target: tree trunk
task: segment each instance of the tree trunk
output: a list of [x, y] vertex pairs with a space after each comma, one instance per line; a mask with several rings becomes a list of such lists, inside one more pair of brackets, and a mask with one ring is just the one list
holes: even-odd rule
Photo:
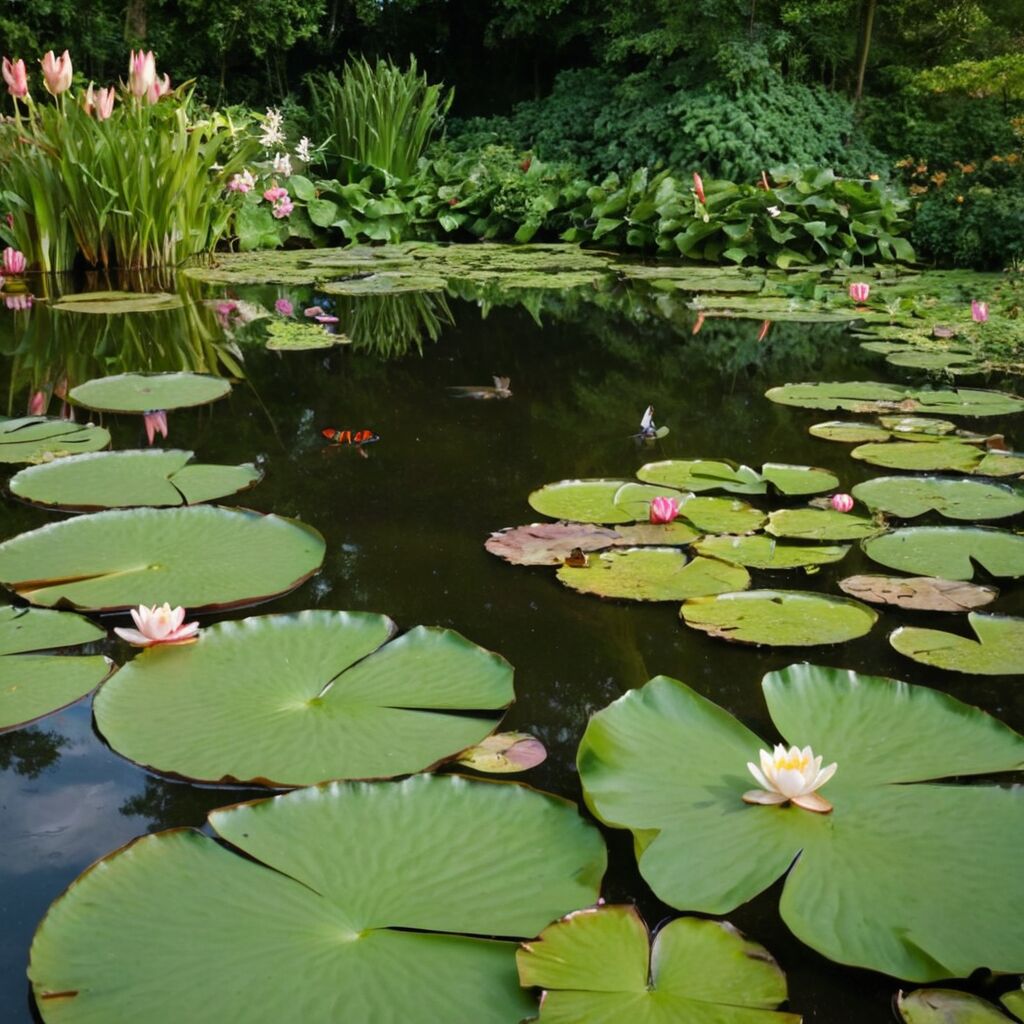
[[126, 7], [125, 30], [125, 41], [133, 45], [141, 45], [145, 43], [147, 32], [147, 0], [128, 0]]
[[877, 0], [867, 0], [867, 5], [865, 17], [861, 49], [854, 100], [856, 105], [860, 102], [862, 95], [865, 75], [872, 35], [874, 18]]

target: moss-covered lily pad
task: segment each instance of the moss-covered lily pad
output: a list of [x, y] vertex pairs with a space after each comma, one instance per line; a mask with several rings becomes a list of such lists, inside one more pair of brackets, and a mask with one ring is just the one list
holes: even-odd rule
[[186, 372], [147, 374], [129, 373], [94, 379], [77, 386], [70, 391], [68, 397], [74, 403], [96, 411], [119, 413], [143, 413], [154, 410], [167, 410], [204, 405], [225, 397], [231, 390], [230, 382], [222, 378]]
[[536, 1011], [536, 1002], [517, 983], [514, 939], [534, 936], [554, 918], [594, 901], [606, 860], [603, 841], [572, 805], [515, 783], [423, 775], [400, 782], [340, 783], [212, 812], [208, 820], [225, 845], [190, 828], [143, 836], [83, 873], [51, 907], [34, 937], [29, 973], [38, 1008], [47, 1024], [125, 1020], [126, 1006], [134, 1019], [152, 1024], [244, 1019], [251, 1024], [335, 1024], [339, 1020], [433, 1022], [465, 1020], [468, 1007], [474, 1024], [515, 1024]]
[[785, 570], [818, 566], [842, 560], [850, 549], [848, 545], [795, 544], [760, 535], [738, 537], [728, 536], [710, 536], [702, 538], [693, 545], [695, 552], [701, 555], [726, 561], [752, 568], [771, 570]]
[[79, 615], [39, 609], [15, 608], [8, 606], [0, 610], [0, 731], [20, 726], [73, 703], [95, 688], [111, 671], [112, 663], [103, 656], [73, 656], [40, 654], [35, 652], [76, 646], [104, 639], [107, 633]]
[[1015, 973], [1024, 970], [1024, 942], [1017, 900], [1011, 896], [1007, 880], [1019, 878], [1020, 837], [1024, 831], [1024, 789], [990, 784], [959, 785], [931, 780], [1019, 771], [1024, 765], [1024, 738], [993, 718], [933, 689], [803, 663], [766, 676], [762, 686], [773, 723], [786, 744], [807, 745], [838, 769], [823, 791], [835, 810], [819, 815], [791, 805], [747, 805], [741, 799], [752, 783], [745, 765], [772, 745], [681, 682], [661, 676], [623, 696], [591, 719], [577, 755], [586, 801], [601, 822], [632, 831], [641, 874], [661, 900], [677, 908], [720, 916], [747, 902], [788, 874], [779, 904], [782, 918], [799, 939], [830, 959], [919, 982], [969, 975], [976, 967]]
[[778, 510], [770, 513], [766, 531], [776, 537], [820, 541], [837, 541], [863, 539], [881, 532], [885, 528], [872, 519], [840, 512], [830, 509], [797, 508]]
[[890, 438], [891, 434], [890, 430], [876, 424], [846, 421], [828, 421], [812, 425], [808, 430], [811, 435], [822, 439], [844, 443], [861, 444], [871, 442], [885, 442]]
[[971, 521], [1011, 517], [1024, 511], [1024, 491], [1018, 488], [975, 480], [939, 477], [879, 477], [860, 483], [853, 488], [853, 495], [870, 509], [903, 518], [911, 518], [930, 512], [937, 512], [947, 518]]
[[96, 291], [65, 295], [52, 302], [52, 309], [66, 312], [113, 315], [146, 312], [156, 312], [180, 308], [185, 304], [178, 294], [157, 292], [151, 293], [143, 293], [123, 291]]
[[616, 550], [588, 555], [586, 567], [562, 566], [557, 573], [558, 579], [567, 586], [578, 591], [604, 597], [646, 601], [681, 601], [690, 597], [741, 590], [751, 585], [749, 574], [741, 567], [710, 558], [699, 558], [689, 561], [683, 552], [675, 548], [646, 547]]
[[911, 441], [900, 441], [878, 444], [874, 443], [861, 445], [851, 451], [852, 458], [885, 468], [912, 471], [945, 471], [972, 472], [982, 460], [983, 453], [973, 445], [951, 439], [942, 439], [929, 443], [922, 443]]
[[215, 500], [253, 486], [262, 478], [262, 473], [252, 464], [237, 466], [190, 464], [193, 452], [173, 450], [131, 450], [75, 456], [21, 470], [10, 481], [10, 492], [24, 500], [47, 507], [81, 511], [139, 506], [169, 507]]
[[50, 607], [59, 605], [86, 610], [109, 610], [167, 602], [193, 609], [236, 607], [265, 600], [295, 588], [319, 568], [325, 553], [324, 539], [316, 530], [299, 521], [242, 510], [199, 505], [165, 510], [146, 508], [100, 512], [62, 521], [22, 534], [0, 544], [0, 582], [31, 603]]
[[347, 335], [339, 333], [329, 333], [322, 325], [286, 320], [274, 320], [268, 327], [268, 337], [265, 348], [274, 351], [299, 351], [325, 349], [352, 343]]
[[889, 636], [891, 646], [900, 653], [918, 662], [942, 669], [970, 674], [993, 675], [1024, 674], [1024, 618], [971, 612], [967, 618], [978, 640], [942, 631], [917, 627], [900, 627]]
[[359, 612], [309, 611], [291, 615], [270, 615], [220, 623], [202, 631], [199, 642], [186, 646], [149, 648], [132, 661], [97, 696], [94, 705], [97, 726], [113, 748], [127, 758], [163, 773], [210, 783], [241, 782], [288, 788], [338, 779], [389, 777], [417, 772], [452, 757], [490, 734], [513, 699], [512, 670], [506, 661], [448, 630], [419, 627], [392, 641], [396, 625], [384, 616]]
[[1024, 575], [1024, 535], [988, 527], [913, 527], [893, 531], [862, 541], [863, 550], [873, 560], [889, 568], [920, 575], [937, 576], [953, 580], [970, 580], [975, 574], [976, 564], [996, 578], [1018, 578]]
[[614, 529], [593, 524], [566, 522], [533, 524], [501, 530], [492, 534], [484, 544], [487, 550], [513, 564], [528, 565], [560, 565], [577, 549], [583, 552], [602, 550], [618, 546], [661, 545], [686, 545], [701, 535], [685, 522], [678, 520], [667, 524], [638, 524], [630, 526], [623, 525]]
[[111, 440], [109, 432], [105, 428], [92, 424], [79, 424], [65, 420], [40, 417], [27, 417], [14, 419], [0, 420], [0, 463], [36, 463], [74, 454], [99, 451], [108, 447]]
[[908, 609], [959, 613], [990, 604], [998, 595], [998, 590], [993, 587], [933, 577], [897, 577], [878, 575], [856, 575], [840, 581], [839, 587], [852, 597], [872, 603], [889, 604]]
[[[991, 1003], [977, 996], [959, 990], [930, 988], [917, 990], [905, 996], [901, 991], [896, 998], [896, 1007], [904, 1024], [1010, 1024], [1011, 1019], [1001, 1012]], [[1024, 1009], [1024, 1002], [1018, 1002], [1015, 1009], [1012, 1000], [1017, 993], [1011, 993], [1003, 999], [1004, 1005], [1019, 1017]]]
[[765, 394], [770, 400], [782, 404], [813, 409], [841, 409], [846, 411], [879, 413], [888, 412], [973, 416], [1004, 415], [1024, 411], [1024, 398], [996, 391], [973, 389], [932, 390], [871, 382], [847, 382], [825, 383], [814, 382], [783, 385], [771, 389]]
[[524, 944], [516, 956], [522, 985], [544, 989], [539, 1020], [544, 1024], [615, 1024], [799, 1024], [799, 1016], [772, 1011], [787, 998], [785, 978], [767, 949], [745, 938], [728, 923], [681, 917], [662, 926], [652, 941], [643, 919], [633, 906], [602, 906], [573, 913], [545, 929], [536, 940]]

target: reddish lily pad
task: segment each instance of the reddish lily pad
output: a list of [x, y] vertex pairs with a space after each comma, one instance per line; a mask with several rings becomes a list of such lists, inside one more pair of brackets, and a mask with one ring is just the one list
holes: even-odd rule
[[542, 742], [528, 733], [508, 732], [492, 734], [475, 746], [463, 751], [457, 759], [457, 763], [481, 772], [502, 774], [525, 771], [542, 763], [547, 758], [547, 752]]
[[995, 587], [933, 577], [896, 577], [880, 575], [856, 575], [840, 581], [839, 587], [852, 597], [872, 603], [893, 605], [912, 610], [951, 612], [966, 612], [990, 603], [999, 595]]
[[493, 533], [485, 543], [485, 549], [513, 564], [528, 565], [560, 565], [577, 549], [583, 552], [602, 550], [618, 546], [663, 545], [686, 545], [701, 535], [685, 522], [677, 521], [669, 524], [649, 524], [623, 525], [613, 528], [593, 524], [564, 522], [531, 524], [507, 529]]

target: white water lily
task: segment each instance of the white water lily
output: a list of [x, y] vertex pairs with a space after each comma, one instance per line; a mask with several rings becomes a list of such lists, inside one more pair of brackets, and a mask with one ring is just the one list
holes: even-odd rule
[[832, 810], [832, 805], [816, 792], [833, 776], [837, 768], [836, 762], [822, 769], [822, 757], [814, 755], [810, 746], [801, 749], [793, 745], [788, 751], [784, 745], [778, 743], [772, 753], [760, 749], [760, 768], [749, 761], [747, 767], [762, 789], [748, 791], [742, 795], [745, 802], [757, 804], [783, 804], [789, 802], [804, 809], [820, 813], [826, 813]]
[[190, 643], [197, 639], [199, 627], [198, 622], [184, 623], [186, 611], [183, 607], [171, 608], [168, 602], [160, 606], [155, 605], [151, 607], [141, 605], [136, 609], [131, 609], [130, 613], [138, 629], [117, 627], [114, 631], [120, 638], [135, 646], [146, 647], [157, 645], [172, 645]]

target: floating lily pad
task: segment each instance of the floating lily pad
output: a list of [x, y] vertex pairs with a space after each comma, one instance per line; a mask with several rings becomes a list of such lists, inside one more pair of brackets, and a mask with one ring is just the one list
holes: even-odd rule
[[993, 675], [1024, 674], [1024, 618], [971, 612], [967, 618], [976, 636], [975, 640], [942, 631], [917, 627], [900, 627], [889, 636], [891, 646], [900, 653], [918, 662], [942, 669], [970, 674]]
[[701, 534], [686, 523], [678, 520], [667, 524], [642, 523], [629, 526], [623, 525], [613, 529], [592, 524], [566, 522], [534, 524], [507, 529], [491, 534], [484, 546], [490, 552], [514, 564], [529, 565], [561, 565], [576, 548], [583, 552], [602, 550], [618, 546], [663, 545], [687, 545]]
[[765, 676], [763, 687], [772, 721], [786, 744], [806, 745], [839, 767], [823, 791], [835, 810], [818, 815], [793, 806], [746, 805], [741, 798], [752, 782], [745, 765], [770, 745], [720, 708], [678, 681], [661, 676], [626, 694], [591, 719], [579, 749], [578, 764], [588, 806], [608, 826], [632, 830], [640, 872], [659, 899], [676, 908], [720, 916], [753, 899], [788, 872], [780, 903], [782, 918], [799, 939], [830, 959], [919, 982], [970, 975], [978, 967], [1012, 974], [1024, 970], [1019, 909], [1006, 880], [1019, 878], [1024, 792], [1019, 787], [930, 781], [1017, 771], [1024, 767], [1024, 739], [990, 716], [933, 689], [803, 663]]
[[811, 435], [822, 439], [844, 443], [860, 444], [870, 442], [885, 442], [891, 437], [891, 431], [876, 424], [841, 421], [829, 421], [812, 425], [809, 429]]
[[352, 343], [347, 335], [339, 333], [329, 333], [322, 325], [283, 320], [274, 320], [268, 327], [268, 337], [266, 348], [273, 351], [298, 351], [324, 349]]
[[637, 473], [638, 479], [653, 484], [661, 484], [678, 489], [698, 492], [715, 489], [744, 494], [764, 494], [767, 490], [767, 484], [760, 474], [748, 467], [725, 461], [699, 459], [695, 460], [668, 460], [645, 464]]
[[683, 552], [675, 548], [628, 548], [589, 555], [586, 567], [563, 566], [557, 571], [558, 580], [575, 590], [604, 597], [648, 601], [680, 601], [690, 597], [746, 589], [750, 584], [749, 574], [740, 567], [709, 558], [699, 558], [689, 561]]
[[[633, 482], [622, 480], [590, 479], [586, 480], [565, 480], [546, 485], [530, 494], [529, 503], [535, 511], [553, 518], [586, 523], [616, 524], [634, 521], [637, 517], [634, 512], [616, 505], [615, 498], [622, 488]], [[668, 496], [682, 497], [673, 491], [663, 491]]]
[[974, 475], [1002, 477], [1024, 475], [1024, 454], [1007, 451], [990, 450], [986, 452], [974, 470]]
[[12, 607], [0, 608], [0, 731], [23, 725], [75, 702], [96, 687], [111, 671], [112, 663], [103, 656], [80, 656], [48, 655], [29, 653], [51, 649], [71, 647], [104, 639], [107, 633], [81, 616], [69, 613]]
[[505, 660], [448, 630], [419, 627], [394, 640], [395, 624], [383, 616], [359, 612], [309, 611], [291, 615], [268, 615], [217, 624], [202, 631], [199, 642], [182, 647], [151, 647], [129, 663], [93, 703], [97, 726], [113, 749], [132, 761], [164, 773], [209, 783], [254, 783], [279, 787], [303, 786], [338, 779], [390, 777], [424, 770], [475, 744], [494, 729], [513, 698], [512, 669]]
[[934, 511], [948, 518], [960, 520], [974, 520], [997, 519], [1017, 515], [1024, 510], [1024, 492], [1013, 487], [974, 480], [937, 477], [880, 477], [855, 485], [852, 494], [871, 509], [903, 518], [911, 518]]
[[524, 986], [544, 989], [539, 1019], [544, 1024], [580, 1024], [584, 1022], [646, 1024], [799, 1024], [799, 1016], [771, 1011], [787, 998], [785, 978], [766, 948], [748, 940], [728, 923], [680, 917], [659, 928], [652, 944], [645, 923], [633, 906], [605, 906], [573, 913], [545, 929], [537, 939], [524, 944], [517, 954], [520, 981]]
[[546, 759], [547, 752], [542, 742], [528, 733], [509, 732], [494, 734], [485, 738], [478, 744], [462, 752], [457, 759], [458, 764], [483, 772], [501, 774], [522, 772], [538, 765]]
[[603, 841], [571, 804], [513, 783], [424, 775], [399, 782], [335, 784], [212, 812], [209, 825], [228, 846], [188, 828], [138, 838], [81, 875], [50, 908], [33, 941], [29, 974], [39, 1011], [47, 1024], [124, 1020], [127, 1006], [133, 1018], [151, 1024], [243, 1019], [252, 1024], [336, 1024], [340, 1015], [361, 1021], [460, 1021], [470, 1012], [473, 1024], [515, 1024], [536, 1011], [536, 1003], [517, 982], [514, 939], [534, 936], [554, 918], [594, 901], [606, 860]]
[[658, 524], [647, 522], [616, 526], [614, 531], [618, 537], [613, 546], [620, 547], [655, 545], [660, 546], [686, 546], [701, 535], [699, 531], [680, 518], [670, 523]]
[[724, 536], [710, 536], [702, 538], [693, 545], [694, 551], [702, 555], [757, 569], [783, 570], [828, 564], [841, 560], [849, 550], [849, 545], [792, 544], [762, 535], [740, 537]]
[[977, 564], [996, 578], [1018, 578], [1024, 575], [1024, 536], [989, 527], [914, 527], [892, 531], [861, 542], [864, 552], [873, 560], [889, 568], [919, 575], [937, 576], [953, 580], [970, 580], [975, 574]]
[[680, 613], [686, 625], [715, 637], [733, 642], [773, 646], [806, 646], [846, 642], [867, 634], [877, 619], [875, 611], [856, 601], [801, 591], [755, 590], [739, 593], [727, 593], [712, 597], [699, 597], [688, 600], [683, 604]]
[[982, 454], [974, 445], [949, 439], [943, 439], [930, 443], [921, 443], [910, 441], [902, 441], [879, 444], [865, 444], [854, 448], [850, 454], [856, 459], [885, 468], [912, 471], [947, 471], [970, 472], [981, 462]]
[[782, 404], [814, 409], [839, 409], [855, 412], [870, 412], [933, 413], [945, 415], [976, 416], [1001, 415], [1024, 411], [1024, 398], [996, 391], [973, 389], [930, 390], [872, 382], [849, 382], [821, 383], [795, 383], [773, 388], [765, 394], [770, 400]]
[[687, 498], [681, 503], [680, 516], [690, 523], [701, 533], [732, 534], [746, 534], [761, 528], [767, 522], [767, 515], [749, 504], [740, 500], [722, 497], [692, 496]]
[[136, 450], [88, 454], [70, 457], [21, 470], [9, 481], [11, 493], [25, 500], [48, 507], [75, 510], [87, 510], [139, 506], [176, 506], [214, 500], [254, 486], [263, 475], [251, 464], [236, 466], [190, 464], [193, 452], [172, 450]]
[[195, 610], [234, 607], [265, 600], [293, 589], [319, 569], [326, 548], [322, 537], [314, 528], [295, 520], [247, 511], [206, 506], [162, 510], [149, 508], [100, 512], [62, 521], [17, 536], [0, 545], [0, 582], [31, 603], [46, 606], [62, 605], [85, 610], [109, 610], [167, 602]]
[[881, 425], [896, 434], [905, 434], [944, 435], [952, 433], [957, 429], [953, 421], [921, 416], [880, 416], [879, 421]]
[[230, 382], [222, 378], [185, 372], [147, 374], [129, 373], [93, 379], [70, 390], [68, 397], [73, 403], [98, 411], [120, 413], [142, 413], [154, 410], [167, 410], [204, 405], [226, 396], [231, 390]]
[[[955, 375], [975, 374], [984, 371], [984, 365], [978, 362], [969, 350], [942, 349], [926, 350], [911, 344], [892, 345], [886, 356], [886, 362], [893, 366], [934, 371], [942, 371]], [[862, 344], [863, 348], [869, 349], [878, 344], [869, 342]]]
[[[1010, 1019], [989, 1002], [967, 992], [945, 989], [919, 989], [907, 995], [899, 993], [896, 1000], [897, 1009], [904, 1024], [1009, 1024]], [[1016, 1011], [1018, 1015], [1023, 1006]]]
[[100, 451], [110, 445], [110, 434], [105, 428], [91, 424], [79, 424], [60, 419], [52, 419], [41, 417], [27, 417], [15, 419], [0, 420], [0, 463], [33, 463], [80, 453]]
[[906, 609], [951, 612], [965, 612], [991, 603], [998, 595], [997, 588], [932, 577], [894, 577], [878, 575], [856, 575], [840, 581], [839, 586], [846, 593], [855, 598], [873, 603], [892, 604]]
[[839, 483], [838, 477], [826, 470], [812, 467], [775, 463], [765, 463], [762, 468], [763, 477], [781, 494], [794, 496], [820, 493], [834, 489]]
[[885, 529], [874, 520], [829, 509], [799, 508], [778, 510], [770, 513], [766, 531], [776, 537], [823, 541], [853, 540], [875, 535]]
[[123, 291], [97, 291], [65, 295], [52, 303], [52, 308], [59, 311], [67, 312], [112, 315], [145, 312], [156, 312], [180, 308], [185, 304], [178, 294], [158, 292], [152, 293], [142, 293]]

